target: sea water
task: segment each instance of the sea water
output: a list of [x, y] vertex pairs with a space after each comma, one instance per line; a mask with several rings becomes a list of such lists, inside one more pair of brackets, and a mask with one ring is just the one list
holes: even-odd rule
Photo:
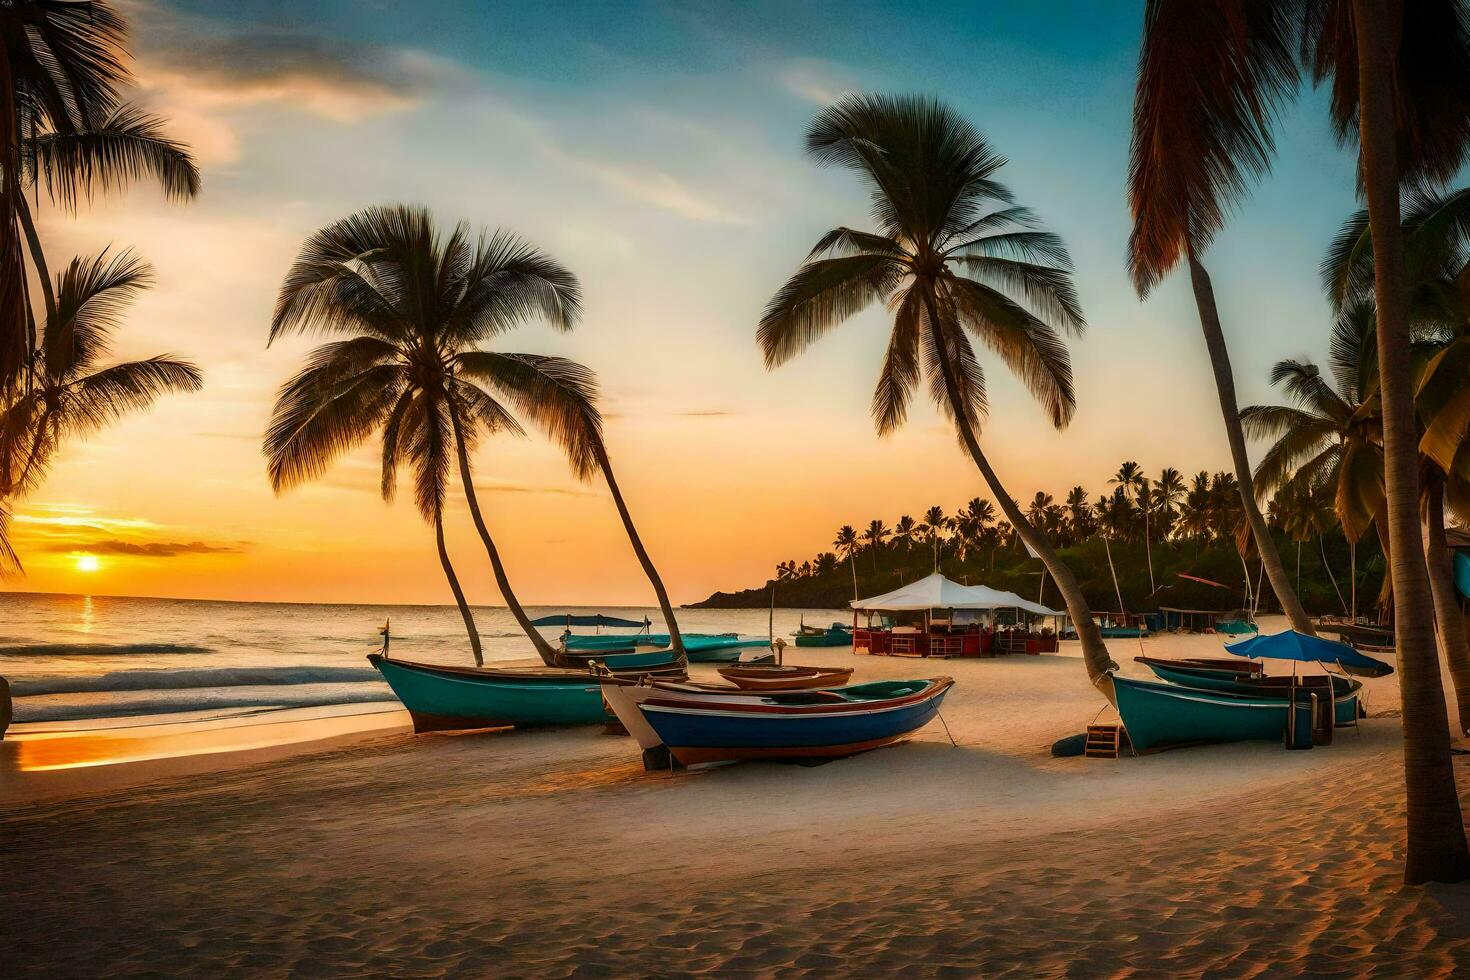
[[[0, 674], [11, 682], [15, 722], [21, 730], [125, 727], [170, 719], [218, 718], [313, 706], [395, 704], [392, 692], [364, 658], [381, 647], [380, 627], [391, 620], [392, 654], [403, 659], [454, 665], [473, 665], [463, 622], [456, 607], [265, 603], [0, 593]], [[505, 608], [478, 606], [473, 611], [487, 663], [525, 661], [536, 654]], [[677, 613], [682, 631], [766, 636], [769, 610], [688, 610]], [[603, 613], [629, 619], [651, 618], [654, 632], [665, 631], [658, 609], [644, 607], [527, 607], [531, 618], [553, 613]], [[775, 634], [789, 640], [801, 621], [822, 627], [846, 617], [838, 610], [775, 610]], [[562, 630], [545, 627], [543, 634], [554, 643]]]

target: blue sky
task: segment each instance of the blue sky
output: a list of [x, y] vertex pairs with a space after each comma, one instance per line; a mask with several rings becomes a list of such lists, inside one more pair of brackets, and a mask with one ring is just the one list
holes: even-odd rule
[[[764, 372], [752, 338], [761, 307], [828, 227], [866, 223], [867, 200], [854, 179], [803, 158], [803, 129], [823, 103], [853, 89], [937, 94], [969, 117], [1010, 162], [999, 175], [1071, 248], [1089, 330], [1072, 348], [1080, 411], [1062, 434], [993, 363], [986, 445], [1015, 497], [1086, 484], [1096, 495], [1122, 459], [1191, 471], [1228, 464], [1217, 406], [1188, 283], [1177, 274], [1140, 304], [1125, 277], [1127, 143], [1141, 3], [616, 3], [175, 2], [136, 0], [129, 4], [142, 98], [194, 146], [204, 167], [205, 194], [184, 208], [142, 191], [46, 225], [58, 249], [132, 243], [158, 267], [160, 285], [137, 306], [122, 352], [194, 355], [208, 372], [207, 388], [80, 446], [47, 485], [51, 501], [121, 521], [142, 520], [172, 539], [238, 542], [228, 555], [119, 568], [114, 590], [230, 597], [441, 600], [431, 549], [411, 509], [378, 502], [370, 448], [337, 468], [324, 483], [275, 499], [265, 484], [257, 445], [274, 392], [313, 341], [263, 346], [269, 307], [294, 250], [314, 229], [366, 205], [398, 200], [428, 204], [443, 221], [515, 229], [574, 269], [587, 292], [586, 320], [568, 337], [529, 326], [506, 339], [504, 349], [567, 353], [599, 371], [625, 488], [682, 601], [763, 577], [775, 562], [826, 547], [836, 526], [960, 504], [983, 488], [932, 409], [920, 405], [900, 434], [879, 442], [866, 413], [886, 332], [881, 310], [864, 313], [779, 372]], [[1207, 255], [1232, 348], [1242, 405], [1272, 397], [1265, 376], [1277, 358], [1325, 355], [1328, 314], [1315, 269], [1336, 227], [1355, 207], [1351, 156], [1333, 143], [1320, 94], [1308, 91], [1280, 120], [1278, 161]], [[488, 446], [477, 463], [503, 524], [504, 544], [532, 599], [642, 602], [646, 592], [600, 487], [575, 485], [552, 449], [535, 441]], [[32, 588], [69, 588], [66, 568], [32, 564]], [[110, 476], [142, 467], [163, 473], [169, 493]], [[477, 566], [466, 573], [485, 601], [494, 595]], [[385, 553], [404, 574], [366, 572]], [[547, 561], [574, 546], [580, 562]]]

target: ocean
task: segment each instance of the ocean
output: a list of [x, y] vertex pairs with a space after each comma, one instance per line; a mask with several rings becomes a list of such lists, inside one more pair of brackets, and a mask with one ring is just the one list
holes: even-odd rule
[[[379, 627], [391, 619], [393, 654], [406, 659], [449, 664], [473, 664], [463, 625], [456, 607], [267, 603], [2, 593], [0, 597], [0, 675], [10, 681], [16, 722], [26, 730], [86, 730], [178, 721], [201, 721], [313, 706], [393, 703], [393, 694], [364, 657], [380, 647]], [[523, 661], [536, 655], [505, 608], [483, 607], [474, 610], [487, 662]], [[689, 610], [677, 613], [683, 631], [766, 636], [769, 610]], [[664, 630], [657, 607], [527, 607], [532, 618], [558, 612], [602, 612], [630, 619], [651, 618], [654, 632]], [[775, 632], [789, 641], [804, 615], [808, 624], [823, 625], [847, 618], [840, 610], [775, 610]], [[554, 641], [561, 630], [547, 627], [542, 633]]]

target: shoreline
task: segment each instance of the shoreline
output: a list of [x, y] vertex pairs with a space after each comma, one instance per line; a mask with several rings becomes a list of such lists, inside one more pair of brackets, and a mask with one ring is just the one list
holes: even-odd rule
[[[1085, 727], [1101, 705], [1074, 650], [1060, 654], [937, 663], [857, 656], [844, 649], [803, 648], [801, 662], [855, 665], [862, 680], [947, 673], [958, 680], [943, 714], [958, 747], [934, 724], [905, 744], [814, 767], [756, 762], [701, 773], [646, 773], [631, 742], [593, 728], [417, 736], [389, 729], [294, 745], [277, 755], [193, 756], [189, 774], [148, 763], [120, 767], [157, 778], [80, 795], [0, 802], [0, 827], [17, 907], [54, 924], [45, 945], [0, 922], [0, 938], [30, 972], [72, 973], [102, 961], [120, 975], [144, 972], [589, 975], [719, 973], [1067, 975], [1340, 972], [1364, 970], [1443, 976], [1470, 957], [1470, 891], [1462, 885], [1409, 889], [1398, 883], [1402, 837], [1401, 749], [1394, 678], [1369, 681], [1371, 718], [1311, 752], [1288, 752], [1269, 742], [1220, 745], [1110, 760], [1050, 757], [1050, 742]], [[1214, 636], [1146, 640], [1149, 654], [1189, 656], [1219, 648]], [[99, 895], [128, 896], [106, 920], [81, 922], [65, 911]], [[1136, 640], [1111, 644], [1130, 675]], [[1456, 757], [1463, 796], [1470, 785], [1470, 758]]]

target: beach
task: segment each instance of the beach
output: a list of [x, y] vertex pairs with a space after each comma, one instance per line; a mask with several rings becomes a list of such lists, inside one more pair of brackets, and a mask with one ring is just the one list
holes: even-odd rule
[[[751, 763], [701, 773], [644, 773], [632, 741], [593, 729], [413, 736], [398, 712], [379, 713], [362, 729], [246, 750], [93, 768], [131, 771], [121, 782], [67, 779], [68, 769], [12, 774], [0, 806], [8, 905], [25, 913], [0, 918], [0, 942], [22, 975], [181, 973], [237, 975], [556, 976], [727, 974], [1068, 976], [1449, 975], [1470, 956], [1470, 893], [1462, 886], [1402, 886], [1402, 761], [1395, 677], [1367, 681], [1369, 719], [1309, 752], [1287, 752], [1274, 743], [1239, 743], [1115, 759], [1051, 758], [1053, 740], [1082, 730], [1105, 704], [1088, 683], [1073, 643], [1056, 655], [937, 661], [857, 656], [847, 649], [801, 649], [800, 662], [855, 664], [858, 680], [950, 674], [957, 682], [942, 717], [905, 744], [818, 766]], [[1141, 641], [1149, 656], [1217, 655], [1218, 637], [1165, 635]], [[1136, 677], [1139, 640], [1112, 640], [1113, 657]], [[1470, 757], [1456, 757], [1462, 796], [1470, 786]]]

